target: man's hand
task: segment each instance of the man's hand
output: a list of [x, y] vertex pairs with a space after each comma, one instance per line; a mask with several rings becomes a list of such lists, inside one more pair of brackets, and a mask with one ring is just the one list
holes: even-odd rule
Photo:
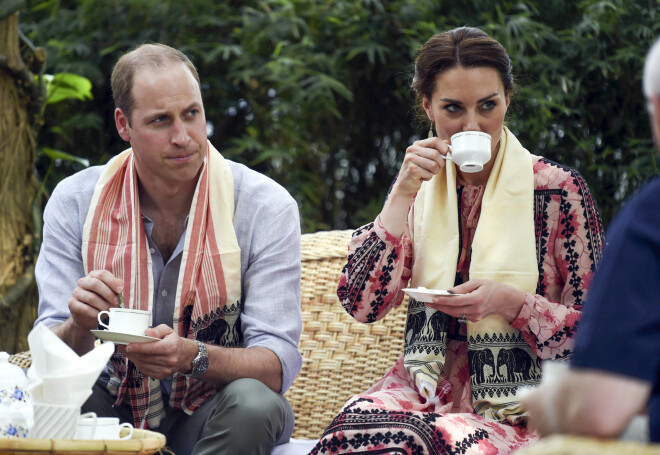
[[[280, 360], [274, 352], [264, 347], [240, 348], [230, 348], [206, 344], [209, 357], [209, 368], [199, 379], [216, 387], [222, 387], [239, 378], [250, 377], [260, 380], [274, 391], [279, 392], [282, 386], [282, 370]], [[136, 366], [146, 376], [157, 379], [162, 379], [170, 376], [177, 372], [186, 374], [191, 372], [193, 359], [197, 356], [199, 350], [197, 344], [192, 340], [180, 337], [168, 325], [160, 325], [147, 330], [146, 335], [162, 339], [161, 341], [134, 343], [119, 348]]]
[[635, 378], [598, 370], [571, 368], [568, 372], [556, 381], [539, 387], [521, 400], [521, 404], [529, 414], [528, 427], [543, 437], [555, 433], [568, 433], [585, 436], [603, 438], [617, 438], [636, 414], [643, 412], [651, 391], [651, 383]]
[[542, 437], [557, 433], [563, 433], [563, 426], [557, 417], [559, 404], [556, 401], [558, 384], [546, 384], [526, 394], [521, 401], [521, 404], [529, 415], [528, 428], [537, 433]]
[[132, 343], [126, 346], [125, 351], [126, 356], [131, 360], [142, 373], [151, 378], [162, 379], [170, 376], [176, 372], [190, 372], [193, 360], [197, 354], [198, 350], [197, 344], [191, 340], [181, 337], [173, 331], [172, 327], [162, 324], [154, 328], [147, 329], [146, 336], [161, 338], [161, 341], [140, 343]]
[[117, 307], [119, 303], [117, 294], [123, 291], [123, 282], [107, 270], [94, 270], [84, 277], [79, 279], [70, 299], [68, 305], [74, 324], [81, 329], [88, 331], [97, 327], [98, 323], [97, 317], [99, 312], [106, 310], [112, 307]]

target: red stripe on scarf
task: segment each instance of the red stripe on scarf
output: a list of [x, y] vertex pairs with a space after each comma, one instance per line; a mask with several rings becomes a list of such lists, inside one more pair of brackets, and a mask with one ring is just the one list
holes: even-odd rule
[[[124, 282], [124, 296], [128, 307], [148, 310], [152, 297], [149, 290], [151, 268], [149, 263], [150, 255], [141, 216], [133, 154], [130, 152], [101, 188], [96, 207], [92, 207], [87, 256], [87, 267], [89, 271], [102, 269], [110, 271]], [[222, 316], [221, 311], [227, 303], [227, 293], [221, 257], [210, 208], [208, 159], [200, 174], [194, 210], [188, 220], [188, 257], [184, 256], [181, 273], [179, 312], [173, 316], [183, 322], [186, 308], [191, 308], [192, 328], [180, 323], [177, 330], [180, 336], [195, 339], [197, 331]], [[143, 376], [132, 363], [119, 352], [115, 352], [109, 365], [109, 372], [118, 379], [116, 404], [120, 404], [127, 392], [130, 400], [136, 427], [144, 428], [149, 427], [146, 419], [149, 408], [149, 379]], [[216, 393], [216, 389], [202, 382], [176, 374], [173, 381], [170, 403], [174, 408], [193, 412], [210, 396]], [[209, 153], [219, 153], [214, 149], [207, 152], [207, 159]], [[133, 253], [137, 256], [132, 262]]]

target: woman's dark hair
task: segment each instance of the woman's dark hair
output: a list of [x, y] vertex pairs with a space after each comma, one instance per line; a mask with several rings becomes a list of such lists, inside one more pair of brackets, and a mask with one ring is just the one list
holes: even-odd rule
[[420, 115], [427, 119], [422, 104], [422, 96], [431, 99], [435, 83], [438, 76], [448, 70], [458, 66], [467, 68], [488, 67], [495, 69], [499, 74], [505, 90], [505, 94], [510, 95], [514, 88], [511, 60], [505, 48], [497, 41], [481, 30], [473, 27], [461, 27], [445, 32], [439, 33], [430, 38], [421, 48], [415, 62], [415, 71], [412, 86], [416, 94], [416, 105]]

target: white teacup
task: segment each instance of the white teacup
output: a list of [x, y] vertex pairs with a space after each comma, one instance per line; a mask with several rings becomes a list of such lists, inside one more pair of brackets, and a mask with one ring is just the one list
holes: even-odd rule
[[[129, 422], [120, 423], [119, 418], [111, 417], [95, 417], [81, 418], [78, 425], [76, 435], [76, 439], [93, 440], [122, 440], [131, 438], [134, 430], [133, 426]], [[127, 429], [122, 436], [121, 432], [123, 428]]]
[[559, 382], [568, 372], [570, 367], [569, 361], [565, 360], [545, 360], [542, 364], [542, 384], [555, 384]]
[[[104, 327], [113, 332], [141, 336], [145, 336], [146, 330], [149, 326], [150, 320], [150, 312], [141, 310], [121, 308], [110, 308], [110, 311], [100, 311], [97, 317], [99, 324]], [[102, 315], [108, 315], [109, 320], [107, 325], [102, 320]]]
[[478, 131], [464, 131], [452, 135], [449, 147], [450, 151], [444, 158], [453, 161], [463, 172], [470, 173], [480, 172], [491, 157], [491, 136], [486, 133]]

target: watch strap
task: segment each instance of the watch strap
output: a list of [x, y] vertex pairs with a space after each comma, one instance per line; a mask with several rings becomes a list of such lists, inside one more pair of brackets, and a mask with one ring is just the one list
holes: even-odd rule
[[192, 367], [191, 372], [183, 375], [190, 377], [197, 377], [205, 373], [208, 368], [209, 363], [208, 356], [208, 352], [205, 344], [198, 340], [192, 340], [197, 344], [198, 348], [198, 352], [196, 356], [192, 361]]

